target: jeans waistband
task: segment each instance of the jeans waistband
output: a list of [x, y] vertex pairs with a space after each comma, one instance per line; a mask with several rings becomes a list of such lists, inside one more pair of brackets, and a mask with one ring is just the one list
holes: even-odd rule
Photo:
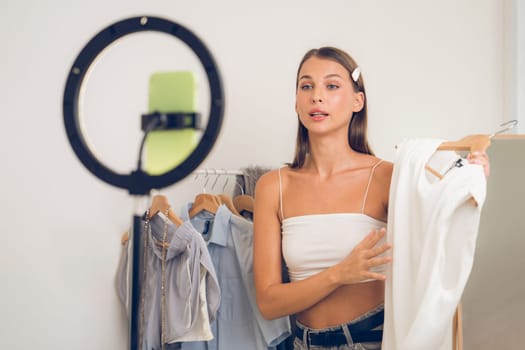
[[297, 327], [294, 332], [294, 335], [301, 340], [305, 339], [310, 345], [321, 346], [337, 346], [349, 343], [344, 331], [344, 327], [348, 328], [353, 343], [378, 342], [382, 341], [383, 330], [371, 330], [383, 324], [384, 320], [384, 309], [378, 312], [357, 322], [347, 324], [327, 330], [314, 331]]

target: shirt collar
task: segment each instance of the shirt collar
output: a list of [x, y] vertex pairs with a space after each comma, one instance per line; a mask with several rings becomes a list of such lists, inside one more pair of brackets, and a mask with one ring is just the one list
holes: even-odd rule
[[201, 232], [198, 228], [204, 225], [205, 221], [213, 219], [213, 225], [211, 229], [211, 235], [207, 243], [208, 244], [212, 243], [221, 246], [226, 247], [228, 242], [229, 224], [230, 218], [232, 214], [228, 208], [224, 204], [220, 205], [215, 214], [207, 212], [201, 212], [192, 218], [189, 218], [189, 210], [194, 203], [188, 203], [185, 208], [181, 216], [184, 221], [189, 221], [196, 231]]

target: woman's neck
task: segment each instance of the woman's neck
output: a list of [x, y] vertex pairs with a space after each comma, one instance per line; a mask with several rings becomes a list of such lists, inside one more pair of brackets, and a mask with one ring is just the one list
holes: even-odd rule
[[351, 148], [346, 141], [344, 142], [335, 138], [315, 138], [314, 140], [310, 139], [310, 153], [306, 160], [304, 168], [317, 173], [320, 177], [327, 177], [347, 169], [353, 165], [360, 154], [352, 149]]

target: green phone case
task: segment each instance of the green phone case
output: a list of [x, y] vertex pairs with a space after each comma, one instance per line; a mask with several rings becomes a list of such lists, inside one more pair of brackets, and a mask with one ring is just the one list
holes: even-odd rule
[[[192, 127], [187, 129], [171, 130], [162, 130], [150, 132], [145, 143], [144, 166], [144, 171], [151, 175], [160, 175], [174, 168], [186, 159], [196, 147], [199, 141], [200, 132]], [[158, 72], [151, 75], [149, 83], [149, 102], [148, 111], [151, 113], [157, 111], [162, 113], [175, 112], [196, 112], [197, 99], [196, 94], [196, 81], [193, 72], [189, 71], [172, 71], [168, 72]]]

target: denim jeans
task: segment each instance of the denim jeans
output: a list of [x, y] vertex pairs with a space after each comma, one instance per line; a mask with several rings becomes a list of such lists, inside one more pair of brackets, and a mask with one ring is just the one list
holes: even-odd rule
[[[296, 337], [294, 339], [294, 350], [377, 350], [381, 349], [381, 341], [367, 342], [355, 343], [352, 338], [352, 335], [349, 330], [349, 326], [368, 319], [384, 310], [383, 304], [377, 307], [349, 322], [349, 323], [338, 326], [321, 329], [314, 329], [304, 326], [300, 322], [296, 322], [296, 327], [304, 332], [303, 339]], [[343, 344], [335, 346], [326, 346], [309, 344], [308, 335], [310, 333], [318, 334], [338, 330], [342, 330], [346, 339], [346, 344]], [[381, 320], [381, 324], [369, 330], [372, 331], [379, 331], [383, 329], [383, 323]]]

